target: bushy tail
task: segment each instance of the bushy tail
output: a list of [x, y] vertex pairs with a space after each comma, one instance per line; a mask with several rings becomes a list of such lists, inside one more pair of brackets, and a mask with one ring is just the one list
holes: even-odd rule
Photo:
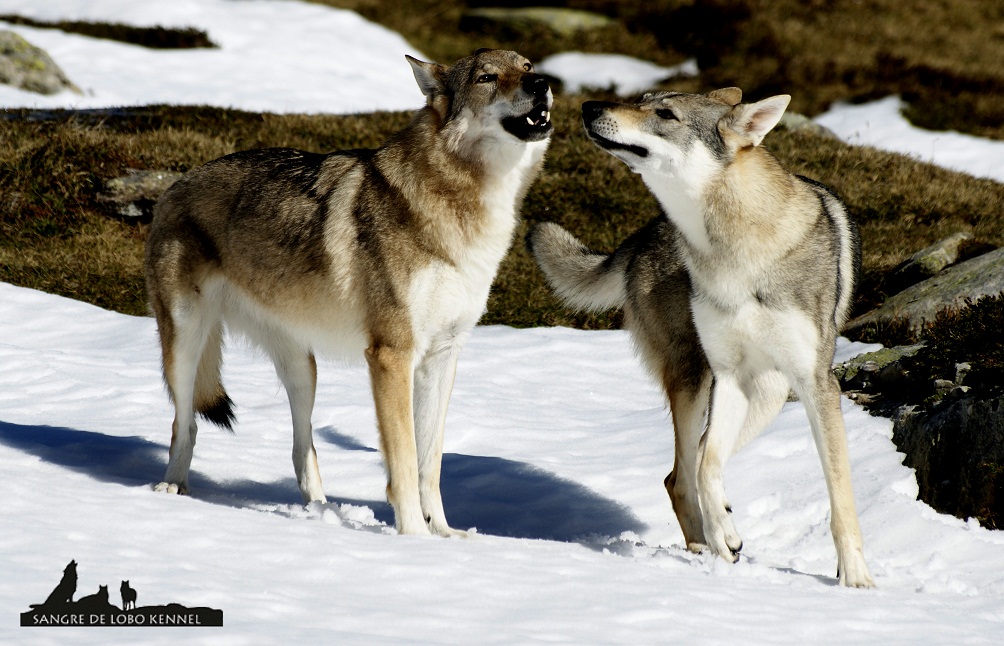
[[223, 333], [222, 325], [218, 320], [211, 329], [198, 365], [195, 382], [193, 407], [201, 417], [229, 431], [233, 431], [235, 416], [233, 409], [234, 404], [224, 389], [221, 380]]
[[169, 364], [174, 364], [179, 348], [176, 343], [179, 337], [175, 323], [163, 301], [155, 296], [151, 300], [158, 322], [158, 330], [162, 343], [164, 378], [170, 398], [176, 403], [175, 388], [192, 388], [192, 404], [195, 412], [205, 419], [227, 430], [232, 431], [235, 418], [232, 401], [224, 389], [221, 380], [223, 333], [222, 323], [218, 321], [211, 327], [206, 337], [203, 349], [199, 357], [193, 383], [176, 383], [171, 377]]
[[601, 311], [623, 306], [626, 300], [626, 293], [623, 260], [616, 254], [603, 254], [592, 251], [559, 225], [552, 223], [544, 223], [534, 226], [526, 237], [526, 245], [544, 274], [549, 285], [558, 297], [568, 306], [577, 310]]

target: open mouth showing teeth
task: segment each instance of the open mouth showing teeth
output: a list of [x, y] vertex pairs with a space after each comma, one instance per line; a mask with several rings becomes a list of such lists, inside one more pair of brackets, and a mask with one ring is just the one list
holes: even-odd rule
[[587, 128], [587, 133], [592, 140], [601, 148], [612, 151], [617, 150], [623, 150], [631, 153], [639, 157], [647, 157], [648, 153], [647, 149], [640, 146], [616, 142], [601, 136]]
[[553, 128], [547, 104], [538, 104], [525, 114], [504, 118], [501, 123], [505, 130], [523, 141], [538, 141], [544, 139]]

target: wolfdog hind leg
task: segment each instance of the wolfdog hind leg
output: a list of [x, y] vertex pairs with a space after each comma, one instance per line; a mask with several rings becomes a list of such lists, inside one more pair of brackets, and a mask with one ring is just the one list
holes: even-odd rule
[[696, 386], [677, 386], [675, 380], [663, 379], [673, 421], [675, 441], [675, 455], [673, 469], [663, 482], [666, 488], [689, 550], [699, 552], [706, 549], [702, 517], [697, 488], [698, 457], [712, 383], [709, 370]]
[[789, 395], [790, 387], [788, 379], [782, 372], [774, 370], [768, 370], [759, 373], [751, 380], [748, 392], [749, 406], [741, 435], [733, 450], [733, 454], [738, 451], [750, 441], [759, 435], [776, 417], [780, 412]]
[[432, 533], [442, 536], [466, 536], [466, 532], [450, 528], [445, 517], [440, 488], [444, 430], [448, 405], [454, 383], [460, 343], [452, 337], [440, 343], [435, 343], [420, 361], [415, 371], [414, 394], [414, 417], [418, 463], [419, 490], [423, 512]]
[[317, 371], [315, 358], [312, 353], [289, 342], [273, 343], [268, 346], [268, 352], [273, 360], [276, 371], [287, 393], [291, 412], [293, 431], [292, 460], [297, 481], [304, 503], [326, 501], [320, 476], [312, 434], [311, 416], [315, 400]]
[[187, 303], [177, 303], [168, 314], [172, 320], [170, 338], [162, 338], [164, 349], [164, 373], [175, 408], [175, 417], [172, 428], [172, 436], [168, 464], [163, 482], [156, 485], [155, 490], [171, 493], [186, 494], [189, 489], [188, 478], [197, 432], [197, 427], [194, 415], [194, 388], [201, 356], [208, 337], [214, 326], [218, 324], [218, 315], [207, 307], [205, 300], [197, 296]]

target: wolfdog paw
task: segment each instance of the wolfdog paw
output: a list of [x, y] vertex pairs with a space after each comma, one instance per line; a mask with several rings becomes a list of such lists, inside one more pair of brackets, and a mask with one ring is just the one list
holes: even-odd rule
[[711, 552], [734, 564], [738, 559], [743, 546], [742, 540], [728, 515], [724, 515], [721, 519], [706, 519], [704, 529], [707, 545]]
[[845, 587], [862, 588], [875, 588], [875, 583], [869, 573], [864, 561], [863, 556], [858, 553], [846, 558], [838, 558], [838, 567], [837, 578], [840, 585]]
[[467, 538], [471, 535], [476, 534], [477, 529], [472, 529], [467, 531], [455, 529], [450, 527], [444, 518], [437, 522], [436, 518], [428, 518], [427, 516], [426, 521], [429, 530], [431, 534], [445, 538]]
[[468, 539], [477, 535], [477, 529], [473, 528], [469, 530], [459, 530], [448, 527], [442, 528], [430, 527], [431, 532], [436, 535], [446, 538]]
[[401, 521], [399, 518], [396, 525], [398, 535], [428, 536], [432, 534], [428, 525], [423, 519], [421, 522], [415, 521]]
[[161, 482], [153, 486], [154, 491], [172, 494], [185, 495], [189, 495], [189, 490], [187, 484], [182, 484], [165, 482]]

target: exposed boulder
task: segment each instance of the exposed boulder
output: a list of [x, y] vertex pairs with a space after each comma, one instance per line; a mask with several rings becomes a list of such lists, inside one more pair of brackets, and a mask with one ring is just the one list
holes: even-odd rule
[[904, 455], [904, 465], [915, 469], [918, 486], [918, 498], [942, 513], [949, 513], [961, 518], [977, 518], [982, 525], [993, 528], [1004, 528], [1004, 396], [980, 396], [981, 389], [965, 385], [972, 366], [968, 363], [958, 363], [950, 377], [933, 379], [917, 366], [916, 358], [924, 351], [924, 344], [883, 349], [857, 357], [834, 368], [835, 374], [849, 397], [873, 413], [893, 418], [893, 442]]
[[895, 410], [900, 405], [896, 395], [913, 386], [909, 372], [908, 360], [916, 355], [925, 345], [917, 344], [915, 345], [890, 347], [857, 356], [848, 361], [834, 367], [833, 371], [842, 388], [852, 399], [880, 412], [888, 405], [890, 411]]
[[938, 312], [947, 309], [959, 309], [986, 296], [992, 296], [1004, 292], [1004, 247], [953, 266], [928, 279], [909, 287], [889, 298], [880, 307], [850, 321], [843, 330], [851, 336], [867, 327], [901, 323], [906, 325], [910, 333], [919, 336], [925, 325], [933, 322]]
[[488, 33], [499, 33], [503, 35], [518, 36], [542, 28], [547, 29], [561, 36], [571, 36], [578, 32], [601, 28], [614, 24], [614, 20], [604, 15], [586, 11], [557, 7], [525, 7], [519, 8], [485, 7], [467, 10], [461, 18], [460, 28], [465, 31]]
[[962, 308], [940, 312], [930, 326], [923, 329], [923, 343], [884, 349], [855, 358], [833, 369], [847, 395], [867, 408], [870, 412], [893, 419], [893, 441], [905, 455], [904, 463], [916, 470], [919, 498], [939, 511], [965, 518], [976, 518], [984, 527], [1004, 528], [1004, 338], [1000, 331], [1004, 316], [1004, 294], [986, 296], [974, 303], [966, 303]]
[[7, 30], [0, 30], [0, 82], [24, 90], [47, 95], [55, 94], [65, 90], [69, 90], [80, 93], [80, 89], [73, 84], [45, 51], [32, 45], [17, 33]]
[[993, 250], [993, 246], [975, 239], [969, 232], [959, 232], [945, 238], [915, 253], [892, 272], [886, 281], [885, 288], [888, 293], [895, 293], [938, 274], [949, 267]]
[[182, 176], [182, 173], [163, 170], [141, 170], [129, 169], [127, 175], [109, 180], [105, 183], [103, 192], [97, 196], [98, 202], [106, 206], [110, 212], [122, 218], [147, 221], [152, 217], [153, 206], [163, 193]]
[[920, 281], [913, 278], [925, 279], [932, 277], [958, 261], [962, 246], [972, 240], [973, 236], [966, 232], [959, 232], [921, 250], [915, 253], [900, 267], [893, 274], [906, 282], [915, 283]]
[[937, 405], [925, 411], [913, 406], [902, 407], [894, 419], [893, 441], [905, 455], [904, 464], [915, 469], [919, 488], [919, 497], [937, 509], [964, 518], [976, 517], [985, 527], [1004, 528], [1004, 396], [983, 400], [958, 394], [948, 396]]

